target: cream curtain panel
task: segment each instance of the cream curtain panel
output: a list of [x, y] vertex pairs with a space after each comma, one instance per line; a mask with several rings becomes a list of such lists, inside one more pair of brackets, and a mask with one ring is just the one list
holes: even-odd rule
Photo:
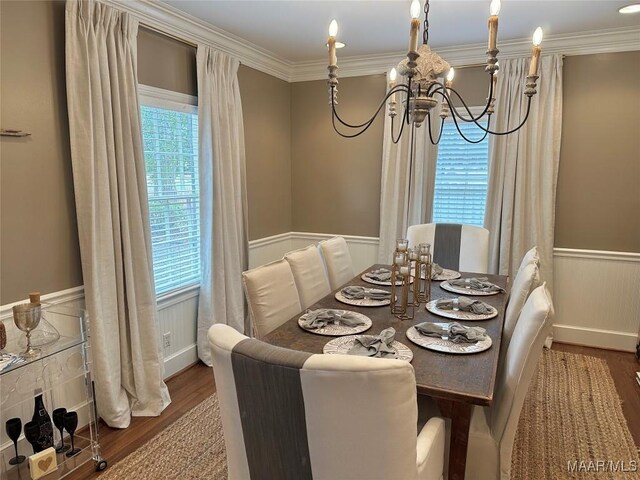
[[152, 268], [151, 244], [145, 173], [137, 92], [136, 49], [137, 21], [126, 14], [90, 0], [69, 0], [66, 5], [66, 59], [67, 97], [74, 185], [86, 304], [90, 316], [92, 352], [99, 414], [110, 427], [124, 428], [129, 425], [131, 416], [158, 416], [171, 401], [163, 380], [163, 368], [156, 329], [157, 315]]
[[[386, 264], [390, 263], [396, 239], [406, 237], [407, 228], [414, 224], [430, 223], [432, 217], [433, 203], [433, 196], [438, 148], [430, 142], [427, 121], [413, 132], [415, 136], [415, 156], [413, 164], [410, 159], [411, 139], [411, 126], [407, 124], [399, 143], [393, 144], [391, 133], [391, 118], [385, 115], [381, 188], [379, 262]], [[433, 118], [432, 131], [434, 139], [440, 134], [440, 105], [432, 111]], [[401, 108], [395, 119], [394, 124], [397, 133], [402, 112]]]
[[[542, 57], [539, 68], [538, 93], [533, 99], [529, 119], [523, 128], [513, 134], [505, 136], [492, 136], [490, 142], [490, 168], [485, 220], [485, 226], [490, 232], [490, 270], [500, 274], [510, 274], [513, 279], [524, 254], [532, 247], [537, 245], [540, 256], [541, 279], [551, 286], [553, 257], [556, 189], [560, 150], [562, 115], [562, 72], [563, 60], [561, 55]], [[497, 84], [497, 98], [494, 130], [501, 131], [515, 127], [525, 115], [527, 97], [523, 94], [528, 67], [528, 59], [500, 60], [500, 71]]]
[[245, 305], [241, 279], [241, 274], [248, 266], [247, 211], [244, 135], [242, 108], [237, 74], [239, 61], [207, 46], [199, 45], [197, 54], [200, 189], [201, 193], [200, 213], [201, 223], [201, 281], [198, 314], [197, 341], [199, 359], [211, 366], [211, 355], [207, 335], [210, 326], [217, 322], [227, 324], [242, 332], [250, 332], [249, 326], [245, 326]]

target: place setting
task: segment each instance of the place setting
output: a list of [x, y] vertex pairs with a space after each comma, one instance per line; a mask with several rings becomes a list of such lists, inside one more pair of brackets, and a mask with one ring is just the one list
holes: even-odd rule
[[492, 341], [484, 328], [480, 327], [466, 326], [456, 322], [449, 323], [445, 322], [423, 322], [409, 328], [406, 332], [407, 338], [412, 342], [421, 347], [438, 352], [456, 354], [467, 354], [478, 353], [489, 349], [492, 345]]
[[[371, 270], [361, 275], [362, 280], [368, 283], [384, 286], [392, 286], [392, 270], [385, 268], [380, 268], [378, 269]], [[403, 279], [400, 275], [396, 280], [395, 284], [398, 286], [402, 285]], [[409, 277], [409, 283], [413, 282], [413, 278]]]
[[470, 277], [472, 278], [456, 279], [444, 281], [439, 285], [443, 289], [450, 292], [459, 294], [477, 296], [485, 296], [494, 295], [505, 292], [505, 289], [489, 281], [487, 277]]
[[405, 345], [395, 339], [396, 330], [392, 327], [383, 330], [377, 335], [357, 335], [343, 336], [329, 341], [323, 348], [323, 354], [341, 354], [363, 356], [375, 358], [398, 359], [410, 362], [413, 358], [413, 352]]
[[368, 307], [375, 307], [386, 306], [391, 303], [391, 292], [382, 289], [368, 288], [361, 286], [347, 286], [336, 292], [335, 299], [342, 303], [355, 306]]
[[[432, 271], [431, 278], [434, 281], [445, 281], [457, 279], [461, 277], [461, 273], [457, 271], [441, 267], [438, 263], [432, 263], [431, 266]], [[422, 277], [425, 277], [424, 273], [421, 273]]]
[[372, 325], [372, 320], [368, 317], [360, 313], [346, 310], [328, 309], [320, 309], [316, 310], [307, 310], [298, 320], [298, 325], [304, 330], [316, 334], [330, 336], [340, 336], [357, 334], [368, 330]]
[[475, 300], [464, 297], [457, 297], [453, 298], [443, 298], [430, 301], [426, 305], [426, 310], [436, 315], [457, 320], [476, 321], [488, 320], [494, 318], [498, 315], [498, 310], [494, 307], [480, 300]]

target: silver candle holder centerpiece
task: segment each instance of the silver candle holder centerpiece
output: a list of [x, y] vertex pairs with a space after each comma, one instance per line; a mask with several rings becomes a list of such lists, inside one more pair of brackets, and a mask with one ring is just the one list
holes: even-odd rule
[[411, 298], [410, 300], [411, 270], [411, 264], [406, 247], [403, 251], [395, 250], [393, 258], [393, 264], [391, 270], [391, 311], [393, 315], [402, 320], [409, 320], [414, 318], [415, 312], [415, 307]]
[[416, 264], [415, 276], [413, 285], [414, 295], [417, 299], [419, 303], [428, 303], [431, 299], [432, 264], [432, 259], [430, 250], [431, 248], [430, 244], [426, 243], [422, 243], [418, 247], [419, 252]]
[[26, 350], [20, 354], [27, 358], [35, 356], [40, 353], [40, 349], [32, 347], [31, 342], [31, 333], [39, 325], [41, 318], [41, 304], [27, 303], [13, 306], [13, 315], [15, 326], [26, 334]]

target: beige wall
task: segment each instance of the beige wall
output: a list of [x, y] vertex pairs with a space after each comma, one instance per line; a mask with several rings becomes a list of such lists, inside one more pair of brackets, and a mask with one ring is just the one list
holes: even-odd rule
[[196, 49], [193, 47], [156, 32], [140, 27], [138, 33], [138, 79], [139, 83], [191, 95], [197, 96]]
[[[379, 119], [363, 136], [353, 139], [340, 138], [332, 129], [326, 81], [313, 81], [292, 84], [292, 179], [293, 201], [293, 231], [335, 233], [369, 236], [377, 236], [379, 227], [379, 210], [383, 121]], [[383, 75], [340, 79], [338, 98], [340, 115], [347, 121], [357, 122], [370, 115], [385, 92], [385, 80]]]
[[[326, 80], [292, 83], [292, 147], [293, 231], [346, 234], [378, 237], [379, 233], [380, 190], [384, 117], [380, 116], [364, 135], [353, 139], [345, 139], [338, 136], [332, 128]], [[387, 88], [384, 74], [340, 79], [338, 98], [338, 111], [342, 119], [351, 123], [360, 123], [369, 117], [378, 106]], [[463, 97], [469, 99], [470, 106], [483, 104], [488, 88], [487, 75], [482, 67], [457, 69], [455, 86]]]
[[292, 198], [291, 179], [292, 175], [291, 154], [291, 89], [289, 83], [242, 65], [238, 73], [243, 107], [249, 215], [249, 239], [255, 239], [291, 231], [292, 227]]
[[640, 50], [635, 52], [568, 57], [564, 60], [564, 103], [562, 140], [557, 195], [555, 245], [559, 247], [640, 252]]
[[28, 292], [38, 290], [47, 293], [81, 285], [82, 281], [74, 203], [65, 90], [64, 39], [64, 2], [25, 2], [1, 1], [0, 6], [1, 55], [0, 62], [1, 127], [8, 129], [19, 129], [32, 133], [30, 138], [0, 138], [0, 305], [26, 298]]

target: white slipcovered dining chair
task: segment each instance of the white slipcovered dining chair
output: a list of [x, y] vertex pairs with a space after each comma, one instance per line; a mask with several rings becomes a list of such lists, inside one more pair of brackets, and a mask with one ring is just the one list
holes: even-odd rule
[[545, 283], [532, 292], [524, 306], [520, 318], [517, 323], [506, 355], [504, 368], [498, 374], [492, 407], [483, 407], [475, 406], [472, 414], [469, 438], [465, 480], [511, 480], [511, 462], [515, 436], [520, 415], [528, 389], [543, 351], [544, 342], [551, 329], [554, 311], [551, 299]]
[[284, 258], [290, 265], [297, 289], [302, 309], [306, 309], [331, 292], [331, 288], [329, 282], [321, 254], [315, 244], [310, 246], [287, 253]]
[[352, 279], [355, 275], [350, 254], [346, 240], [342, 237], [337, 236], [327, 240], [321, 241], [318, 246], [322, 254], [327, 271], [330, 284], [332, 290], [336, 290], [348, 281]]
[[540, 282], [539, 263], [539, 258], [537, 252], [537, 248], [533, 247], [524, 257], [511, 287], [509, 301], [506, 308], [501, 344], [500, 362], [499, 365], [502, 365], [514, 330], [526, 301], [532, 291], [539, 286]]
[[227, 453], [228, 479], [233, 480], [258, 479], [307, 480], [364, 479], [441, 480], [443, 472], [445, 428], [443, 418], [432, 418], [416, 437], [417, 413], [414, 368], [405, 361], [343, 355], [319, 355], [284, 349], [248, 338], [226, 325], [218, 324], [210, 328], [208, 337], [212, 350], [213, 367]]
[[488, 273], [489, 261], [489, 231], [481, 227], [469, 225], [438, 223], [411, 225], [406, 232], [410, 247], [423, 243], [428, 243], [432, 245], [432, 251], [433, 261], [444, 268], [460, 271], [483, 273]]
[[291, 268], [286, 260], [282, 259], [242, 273], [243, 285], [254, 330], [258, 337], [263, 337], [302, 310], [295, 282]]

